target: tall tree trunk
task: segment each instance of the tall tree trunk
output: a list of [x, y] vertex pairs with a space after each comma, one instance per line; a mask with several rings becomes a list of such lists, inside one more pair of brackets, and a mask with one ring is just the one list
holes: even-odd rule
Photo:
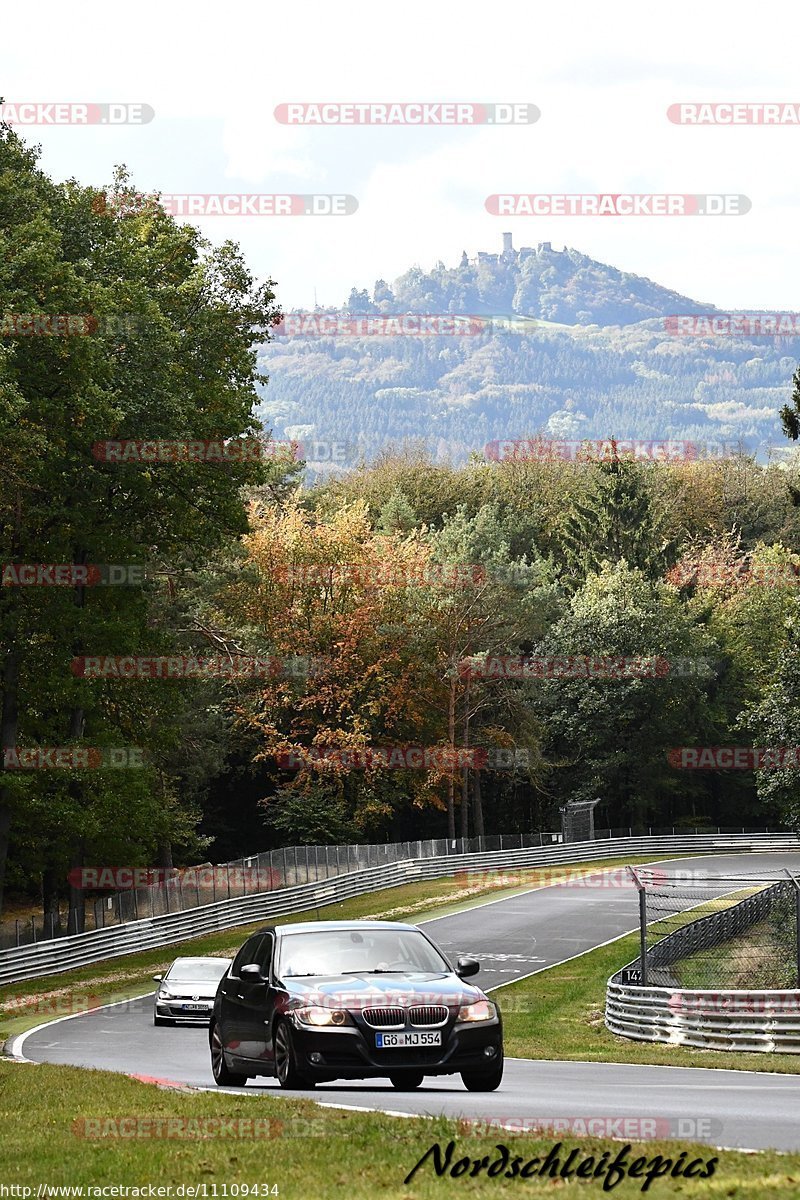
[[157, 856], [157, 867], [170, 871], [173, 867], [172, 847], [170, 841], [166, 840], [161, 842], [158, 847]]
[[[68, 933], [81, 933], [85, 931], [85, 896], [84, 889], [71, 882], [85, 865], [84, 857], [85, 849], [82, 837], [74, 843], [70, 869]], [[68, 738], [69, 744], [82, 738], [84, 732], [85, 714], [82, 708], [76, 707], [71, 710]], [[83, 785], [79, 779], [75, 779], [69, 785], [70, 794], [75, 798], [78, 807], [82, 807]]]
[[469, 835], [469, 768], [465, 763], [462, 768], [461, 789], [461, 794], [460, 835], [462, 839], [467, 839]]
[[[85, 931], [85, 897], [84, 890], [73, 883], [71, 878], [69, 889], [68, 933], [81, 933]], [[85, 710], [78, 706], [71, 708], [67, 740], [70, 744], [81, 739], [85, 731]], [[83, 839], [79, 836], [74, 844], [71, 865], [73, 879], [78, 870], [85, 866], [84, 856], [85, 850]], [[78, 811], [83, 807], [84, 795], [84, 787], [79, 776], [69, 784], [69, 792], [75, 800]], [[75, 588], [74, 602], [76, 607], [80, 609], [84, 608], [86, 599], [86, 588], [80, 585]], [[85, 566], [90, 555], [87, 550], [81, 549], [73, 552], [73, 561]], [[79, 638], [73, 644], [73, 653], [77, 656], [84, 654], [84, 646]]]
[[52, 866], [46, 866], [42, 873], [42, 903], [44, 923], [44, 937], [57, 936], [61, 931], [61, 926], [59, 904], [59, 896], [58, 877], [56, 868]]
[[[469, 767], [465, 762], [462, 768], [461, 791], [461, 807], [460, 834], [462, 839], [466, 840], [469, 835]], [[465, 701], [464, 720], [464, 732], [463, 743], [465, 751], [469, 746], [469, 680], [467, 680]]]
[[10, 831], [12, 822], [12, 811], [7, 799], [7, 789], [3, 785], [4, 772], [3, 751], [16, 747], [18, 732], [18, 687], [20, 660], [20, 654], [16, 649], [9, 649], [3, 662], [0, 683], [2, 690], [2, 704], [0, 708], [0, 912], [2, 907]]
[[[449, 840], [455, 840], [455, 835], [454, 779], [451, 766], [448, 776], [447, 797], [447, 808], [448, 836]], [[448, 701], [448, 733], [451, 753], [454, 757], [455, 745], [455, 679], [451, 677]]]
[[481, 788], [481, 774], [479, 769], [476, 769], [473, 776], [473, 818], [474, 832], [476, 837], [481, 838], [485, 837], [483, 810]]
[[[22, 657], [14, 621], [9, 618], [7, 630], [3, 637], [7, 640], [7, 647], [0, 663], [0, 911], [2, 913], [10, 831], [12, 824], [12, 810], [9, 802], [8, 789], [4, 785], [4, 751], [17, 745], [19, 718], [19, 671]], [[6, 553], [9, 560], [13, 560], [20, 553], [23, 524], [22, 492], [18, 490], [16, 496], [12, 537]], [[16, 598], [11, 587], [12, 596], [3, 602], [6, 613], [13, 614]]]
[[72, 882], [85, 865], [84, 858], [84, 847], [82, 841], [78, 841], [74, 847], [70, 863], [69, 906], [67, 929], [68, 934], [81, 933], [85, 932], [85, 899], [84, 890]]

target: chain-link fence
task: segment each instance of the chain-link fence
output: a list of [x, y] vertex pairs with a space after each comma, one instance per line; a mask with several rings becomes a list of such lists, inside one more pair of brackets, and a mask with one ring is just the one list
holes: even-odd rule
[[[90, 893], [85, 900], [83, 928], [78, 930], [66, 912], [6, 922], [0, 928], [0, 950], [88, 930], [98, 929], [191, 909], [212, 903], [327, 879], [339, 875], [409, 859], [553, 845], [562, 841], [562, 833], [535, 833], [531, 834], [503, 834], [467, 839], [438, 839], [367, 845], [324, 845], [284, 847], [219, 865], [207, 864], [181, 869], [125, 869], [132, 885], [98, 896], [90, 881], [96, 878], [102, 888], [104, 878], [119, 877], [119, 868], [87, 869]], [[135, 886], [137, 880], [149, 879], [145, 886]]]
[[[409, 859], [543, 847], [574, 839], [562, 831], [500, 834], [464, 839], [432, 839], [383, 844], [294, 846], [271, 850], [223, 864], [208, 864], [177, 870], [142, 872], [158, 880], [136, 887], [136, 868], [130, 869], [131, 885], [99, 893], [107, 869], [99, 868], [97, 874], [100, 887], [88, 883], [81, 928], [76, 929], [76, 919], [65, 911], [7, 921], [0, 926], [0, 949], [7, 949], [87, 930], [98, 929], [185, 910], [216, 902], [327, 879], [341, 874]], [[697, 828], [631, 826], [613, 829], [591, 830], [586, 841], [643, 836], [663, 836], [695, 832], [721, 835], [771, 832], [768, 828], [747, 830], [742, 827]]]
[[798, 911], [800, 907], [800, 881], [784, 873], [784, 879], [744, 874], [703, 876], [678, 872], [673, 876], [645, 868], [632, 871], [639, 891], [640, 913], [640, 954], [638, 963], [622, 972], [620, 981], [686, 989], [781, 989], [797, 987], [800, 973], [800, 945], [798, 941]]

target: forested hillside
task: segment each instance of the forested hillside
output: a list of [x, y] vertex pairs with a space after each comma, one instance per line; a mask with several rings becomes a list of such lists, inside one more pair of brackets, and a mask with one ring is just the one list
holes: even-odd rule
[[573, 250], [553, 251], [546, 242], [534, 251], [464, 258], [458, 268], [410, 269], [390, 287], [379, 279], [371, 292], [353, 290], [341, 314], [450, 313], [532, 317], [521, 333], [503, 326], [466, 336], [280, 336], [261, 352], [261, 364], [271, 377], [259, 411], [278, 438], [290, 437], [342, 445], [338, 465], [350, 466], [386, 448], [418, 440], [439, 461], [461, 462], [492, 440], [523, 437], [539, 431], [557, 438], [631, 437], [648, 440], [669, 438], [740, 445], [764, 460], [779, 439], [775, 417], [800, 350], [800, 339], [788, 337], [682, 336], [665, 319], [672, 315], [715, 312], [714, 306], [678, 295], [648, 280], [593, 261]]

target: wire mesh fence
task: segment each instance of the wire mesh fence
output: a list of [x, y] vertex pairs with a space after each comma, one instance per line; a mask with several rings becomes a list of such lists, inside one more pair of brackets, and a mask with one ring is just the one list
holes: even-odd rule
[[800, 882], [784, 871], [782, 877], [749, 874], [707, 875], [679, 871], [674, 874], [633, 870], [639, 890], [640, 910], [640, 952], [638, 964], [622, 973], [622, 982], [690, 989], [780, 989], [800, 987], [800, 944], [798, 940], [798, 912], [800, 908]]
[[[158, 877], [157, 882], [98, 893], [98, 888], [88, 888], [81, 921], [65, 910], [3, 922], [0, 926], [0, 951], [89, 930], [109, 927], [195, 908], [221, 900], [233, 899], [330, 878], [338, 875], [405, 860], [548, 846], [574, 840], [568, 829], [559, 831], [500, 834], [462, 839], [433, 839], [366, 845], [327, 845], [283, 847], [218, 865], [208, 863], [188, 868], [149, 871]], [[678, 827], [633, 826], [594, 830], [592, 840], [699, 833], [738, 835], [775, 832], [767, 828], [721, 827], [690, 830]]]
[[[244, 897], [312, 882], [318, 882], [340, 875], [409, 859], [548, 846], [562, 841], [562, 834], [538, 832], [530, 834], [501, 834], [469, 839], [433, 839], [381, 844], [321, 845], [284, 847], [221, 864], [207, 864], [181, 869], [139, 871], [139, 876], [156, 877], [156, 882], [88, 896], [85, 901], [82, 928], [76, 930], [74, 917], [65, 912], [7, 922], [0, 927], [0, 950], [94, 929], [100, 929], [200, 907], [217, 901]], [[125, 870], [134, 883], [137, 879], [136, 868]], [[101, 883], [105, 874], [101, 868], [96, 874]], [[107, 869], [109, 877], [120, 873]]]

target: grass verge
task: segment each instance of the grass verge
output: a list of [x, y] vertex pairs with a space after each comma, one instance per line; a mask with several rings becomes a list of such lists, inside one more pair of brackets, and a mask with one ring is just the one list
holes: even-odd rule
[[706, 948], [685, 958], [674, 966], [674, 973], [681, 986], [690, 989], [722, 988], [751, 990], [770, 989], [795, 989], [798, 985], [798, 971], [793, 897], [791, 906], [783, 905], [763, 920], [753, 925], [743, 933], [719, 946]]
[[[331, 1200], [340, 1196], [352, 1200], [426, 1200], [454, 1194], [467, 1197], [548, 1194], [567, 1183], [547, 1176], [512, 1180], [486, 1177], [486, 1166], [499, 1161], [498, 1144], [508, 1146], [510, 1160], [543, 1160], [558, 1141], [555, 1137], [497, 1132], [487, 1136], [458, 1122], [418, 1119], [401, 1120], [389, 1116], [319, 1108], [311, 1102], [291, 1098], [168, 1091], [105, 1072], [89, 1072], [75, 1068], [0, 1062], [0, 1115], [4, 1131], [0, 1146], [0, 1180], [37, 1196], [38, 1185], [145, 1188], [149, 1185], [203, 1188], [195, 1196], [245, 1195], [278, 1195], [281, 1200]], [[646, 1141], [625, 1151], [628, 1163], [637, 1158], [682, 1161], [719, 1159], [712, 1179], [659, 1179], [646, 1194], [655, 1196], [740, 1197], [744, 1200], [794, 1200], [800, 1175], [800, 1155], [727, 1153], [684, 1143]], [[606, 1164], [625, 1148], [620, 1141], [568, 1137], [556, 1152], [560, 1169], [572, 1149], [576, 1151], [572, 1169], [591, 1155], [594, 1170], [607, 1152]], [[430, 1157], [407, 1185], [403, 1180], [431, 1146], [438, 1142], [444, 1154], [451, 1139], [456, 1143], [450, 1163], [487, 1158], [482, 1174], [472, 1177], [470, 1163], [459, 1176], [436, 1176]], [[612, 1190], [617, 1197], [641, 1196], [645, 1178], [625, 1180]], [[600, 1178], [586, 1194], [604, 1195]], [[182, 1137], [175, 1136], [175, 1120], [184, 1120]], [[224, 1133], [207, 1123], [222, 1117]], [[130, 1118], [127, 1125], [110, 1124], [122, 1117]]]

